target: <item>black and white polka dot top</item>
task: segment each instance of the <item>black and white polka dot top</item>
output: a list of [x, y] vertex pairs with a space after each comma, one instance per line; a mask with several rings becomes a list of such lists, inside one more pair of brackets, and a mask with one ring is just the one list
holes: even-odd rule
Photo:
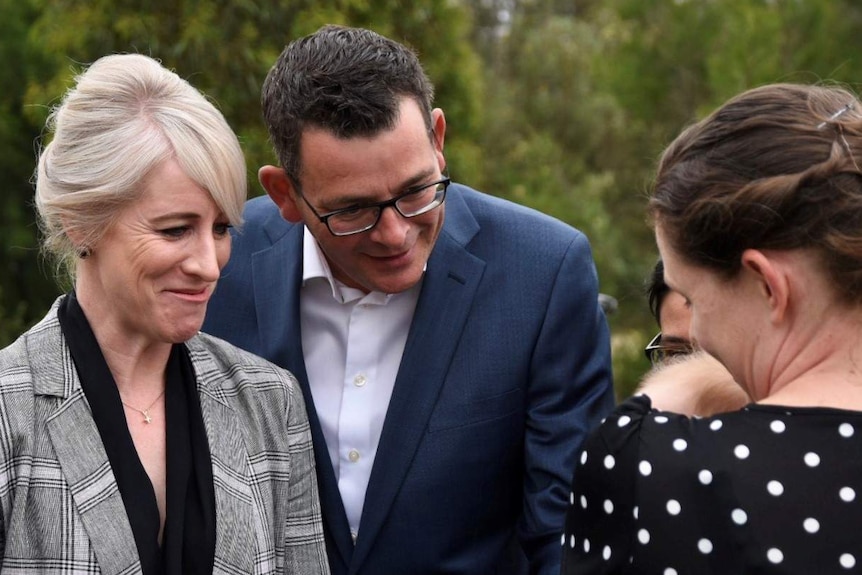
[[862, 573], [862, 412], [822, 408], [792, 408], [752, 404], [739, 411], [701, 419], [652, 410], [648, 397], [638, 396], [625, 401], [586, 441], [577, 465], [562, 542], [564, 575], [587, 575], [601, 573], [676, 575], [735, 574], [839, 574]]

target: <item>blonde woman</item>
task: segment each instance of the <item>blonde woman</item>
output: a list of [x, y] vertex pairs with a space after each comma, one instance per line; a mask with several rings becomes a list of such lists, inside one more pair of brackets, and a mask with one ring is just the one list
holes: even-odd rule
[[36, 179], [36, 202], [46, 250], [72, 273], [74, 289], [58, 300], [43, 320], [0, 353], [0, 548], [3, 572], [188, 574], [233, 573], [328, 573], [325, 555], [309, 429], [300, 390], [291, 374], [199, 331], [211, 295], [230, 253], [229, 227], [238, 223], [246, 193], [246, 169], [238, 141], [220, 113], [192, 86], [145, 55], [117, 55], [101, 58], [82, 74], [48, 121], [54, 138], [41, 152]]

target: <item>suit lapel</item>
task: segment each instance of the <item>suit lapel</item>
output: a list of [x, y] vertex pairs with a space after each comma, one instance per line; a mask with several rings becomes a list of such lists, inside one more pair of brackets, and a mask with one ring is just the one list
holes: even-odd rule
[[302, 280], [302, 250], [303, 226], [295, 225], [269, 248], [252, 254], [252, 266], [254, 298], [262, 355], [277, 364], [294, 371], [295, 366], [304, 366], [299, 326], [299, 292]]
[[[423, 437], [443, 383], [486, 264], [465, 250], [449, 233], [440, 235], [428, 264], [421, 292], [386, 417], [367, 491], [360, 526], [360, 534], [354, 554], [351, 571], [355, 572], [368, 553], [406, 476], [415, 453]], [[447, 206], [447, 224], [450, 216]]]
[[320, 423], [314, 407], [302, 350], [299, 300], [303, 269], [302, 255], [304, 225], [295, 225], [275, 242], [272, 247], [254, 254], [252, 263], [254, 296], [261, 343], [265, 351], [263, 355], [275, 363], [291, 371], [298, 380], [306, 403], [314, 450], [324, 528], [327, 540], [327, 550], [332, 561], [336, 551], [344, 565], [349, 565], [353, 551], [353, 542], [334, 472]]
[[70, 488], [72, 498], [102, 573], [110, 574], [127, 573], [140, 569], [136, 545], [121, 496], [98, 431], [85, 398], [70, 355], [63, 342], [59, 325], [54, 314], [53, 324], [46, 324], [46, 329], [37, 332], [32, 343], [28, 344], [37, 403], [50, 403], [48, 409], [55, 409], [46, 420], [48, 434], [63, 476]]

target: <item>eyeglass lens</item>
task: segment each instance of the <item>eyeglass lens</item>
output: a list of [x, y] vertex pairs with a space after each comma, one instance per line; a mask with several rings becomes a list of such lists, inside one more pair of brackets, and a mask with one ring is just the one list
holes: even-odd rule
[[376, 225], [383, 209], [389, 206], [393, 207], [405, 218], [415, 217], [431, 210], [443, 203], [449, 180], [447, 179], [407, 193], [392, 201], [373, 206], [364, 207], [336, 212], [326, 217], [326, 222], [333, 235], [348, 235], [368, 230]]

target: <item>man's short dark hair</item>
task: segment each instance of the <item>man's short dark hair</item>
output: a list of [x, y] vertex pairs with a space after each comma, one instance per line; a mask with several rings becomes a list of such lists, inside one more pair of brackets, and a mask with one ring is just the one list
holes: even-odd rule
[[294, 182], [298, 182], [301, 169], [300, 142], [303, 129], [322, 128], [340, 138], [371, 136], [394, 127], [398, 121], [401, 98], [406, 96], [414, 99], [419, 105], [430, 133], [433, 87], [414, 52], [406, 46], [365, 29], [327, 25], [310, 35], [291, 42], [284, 50], [268, 74], [262, 89], [262, 107], [270, 138], [283, 169]]

